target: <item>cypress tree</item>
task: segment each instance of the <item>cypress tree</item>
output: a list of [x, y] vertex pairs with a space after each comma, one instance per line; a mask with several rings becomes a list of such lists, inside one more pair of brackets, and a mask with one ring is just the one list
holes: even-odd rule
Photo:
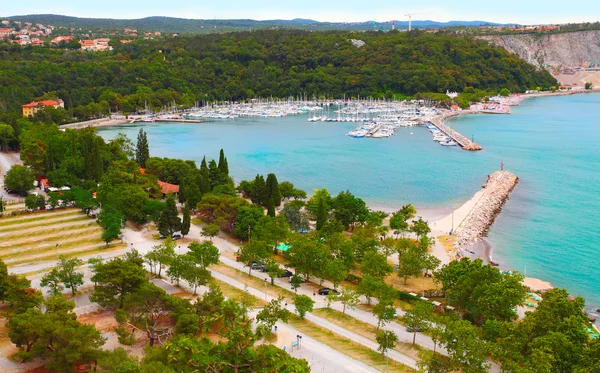
[[166, 202], [166, 207], [161, 214], [158, 227], [161, 234], [166, 236], [171, 235], [181, 229], [181, 219], [179, 218], [174, 195], [168, 194]]
[[280, 206], [282, 197], [280, 192], [278, 182], [276, 176], [272, 173], [267, 175], [266, 186], [268, 193], [268, 199], [272, 198], [275, 206]]
[[267, 215], [274, 218], [275, 216], [275, 205], [272, 197], [268, 201]]
[[324, 200], [321, 198], [318, 203], [316, 218], [316, 228], [317, 230], [321, 230], [325, 225], [327, 221], [327, 209]]
[[224, 158], [223, 167], [221, 171], [223, 174], [229, 176], [228, 162], [226, 157]]
[[264, 178], [262, 175], [257, 174], [252, 187], [251, 198], [252, 202], [256, 204], [265, 206], [269, 200], [268, 192]]
[[211, 190], [216, 186], [219, 185], [219, 181], [221, 180], [220, 173], [220, 171], [218, 167], [216, 162], [212, 159], [209, 163], [208, 168], [209, 177]]
[[184, 236], [188, 234], [190, 230], [191, 222], [190, 209], [188, 204], [186, 204], [184, 208], [182, 225], [181, 226], [181, 234]]
[[224, 150], [222, 149], [221, 148], [220, 152], [218, 164], [218, 169], [223, 173], [225, 173], [225, 161]]
[[179, 186], [178, 200], [180, 203], [184, 203], [187, 200], [186, 195], [186, 182], [183, 180], [182, 180]]
[[202, 161], [200, 169], [202, 173], [208, 173], [208, 168], [205, 156], [204, 156]]
[[136, 150], [135, 156], [136, 160], [140, 167], [144, 168], [146, 167], [146, 163], [149, 157], [149, 146], [146, 133], [141, 128], [138, 134]]

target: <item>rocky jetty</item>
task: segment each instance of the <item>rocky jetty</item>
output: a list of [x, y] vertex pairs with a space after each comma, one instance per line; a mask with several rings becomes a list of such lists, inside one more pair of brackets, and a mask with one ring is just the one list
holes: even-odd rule
[[444, 123], [445, 119], [459, 115], [466, 114], [474, 114], [477, 112], [465, 111], [460, 112], [447, 112], [432, 118], [430, 122], [438, 128], [442, 132], [446, 135], [453, 139], [463, 150], [474, 151], [482, 150], [482, 147], [448, 126]]
[[455, 231], [455, 248], [459, 254], [467, 250], [476, 242], [487, 235], [488, 230], [501, 210], [503, 205], [518, 182], [518, 178], [513, 174], [507, 171], [497, 171], [488, 176], [487, 181], [483, 184], [484, 193], [460, 225]]

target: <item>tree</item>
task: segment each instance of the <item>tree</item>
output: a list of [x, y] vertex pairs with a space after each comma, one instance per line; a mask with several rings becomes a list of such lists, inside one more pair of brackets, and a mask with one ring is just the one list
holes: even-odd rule
[[421, 330], [424, 331], [429, 327], [431, 320], [433, 316], [433, 306], [430, 302], [418, 301], [413, 303], [413, 307], [405, 312], [403, 319], [405, 324], [408, 329], [412, 329], [413, 333], [413, 345], [415, 344], [417, 331]]
[[33, 194], [29, 194], [25, 199], [25, 206], [29, 209], [33, 210], [37, 209], [41, 209], [45, 207], [45, 197], [42, 195]]
[[451, 368], [454, 370], [459, 370], [466, 373], [487, 373], [490, 366], [487, 362], [487, 357], [489, 349], [484, 341], [478, 337], [476, 328], [468, 322], [463, 320], [448, 320], [440, 337], [440, 342], [447, 350], [450, 361]]
[[4, 302], [6, 299], [7, 294], [6, 293], [9, 287], [9, 280], [10, 278], [8, 273], [8, 269], [6, 265], [3, 261], [4, 260], [0, 259], [0, 301]]
[[257, 227], [259, 221], [264, 215], [264, 211], [261, 207], [257, 206], [244, 206], [239, 208], [239, 211], [235, 219], [236, 220], [234, 229], [233, 230], [233, 234], [237, 237], [241, 239], [250, 239], [251, 230]]
[[181, 233], [184, 237], [188, 234], [190, 230], [191, 222], [190, 209], [188, 204], [186, 204], [184, 208], [183, 214], [183, 218], [181, 226]]
[[98, 219], [99, 223], [104, 229], [102, 236], [102, 238], [107, 244], [120, 236], [121, 232], [122, 223], [125, 218], [121, 212], [113, 207], [109, 205], [104, 207], [98, 215]]
[[[175, 256], [175, 250], [176, 244], [169, 236], [162, 244], [156, 245], [152, 247], [151, 251], [146, 254], [145, 259], [150, 266], [152, 272], [157, 274], [158, 277], [161, 277], [162, 269], [170, 264]], [[158, 265], [158, 272], [154, 272], [154, 268]]]
[[225, 157], [223, 149], [221, 149], [219, 159], [218, 166], [217, 166], [220, 172], [224, 175], [229, 175], [228, 163], [226, 157]]
[[269, 197], [269, 191], [263, 176], [257, 174], [254, 181], [252, 186], [252, 190], [250, 195], [252, 202], [258, 205], [262, 205], [263, 206], [267, 204]]
[[367, 299], [367, 303], [371, 305], [371, 299], [374, 297], [378, 290], [383, 284], [379, 278], [368, 275], [364, 275], [361, 280], [357, 292], [362, 295]]
[[267, 216], [275, 218], [275, 205], [273, 201], [273, 197], [268, 200], [267, 209]]
[[279, 184], [276, 177], [273, 173], [267, 175], [266, 184], [265, 186], [267, 191], [267, 195], [269, 203], [271, 198], [273, 203], [275, 207], [281, 205], [282, 196], [279, 188]]
[[282, 304], [284, 299], [281, 295], [276, 299], [274, 299], [267, 303], [261, 311], [257, 314], [256, 319], [258, 322], [264, 324], [270, 330], [272, 329], [276, 322], [280, 320], [283, 322], [287, 323], [289, 318], [290, 313]]
[[295, 231], [304, 230], [308, 230], [309, 226], [308, 219], [305, 214], [300, 211], [300, 208], [294, 208], [291, 203], [286, 203], [282, 209], [281, 213], [286, 219], [289, 225], [291, 230]]
[[302, 280], [302, 279], [300, 276], [294, 275], [290, 278], [290, 283], [292, 288], [297, 294], [297, 289], [301, 286]]
[[167, 316], [173, 311], [174, 304], [169, 295], [164, 290], [149, 282], [145, 282], [134, 292], [127, 294], [124, 301], [124, 308], [127, 312], [130, 321], [128, 326], [140, 330], [146, 334], [149, 340], [149, 346], [153, 347], [156, 342], [161, 343], [172, 335], [173, 328], [169, 319]]
[[181, 229], [181, 220], [178, 216], [178, 213], [174, 196], [171, 194], [167, 196], [166, 203], [166, 209], [162, 212], [159, 220], [158, 229], [161, 235], [166, 236], [170, 236]]
[[207, 224], [202, 228], [201, 235], [204, 237], [208, 237], [212, 242], [213, 237], [215, 237], [219, 235], [220, 229], [218, 225], [214, 224]]
[[337, 289], [337, 286], [346, 278], [347, 274], [347, 269], [345, 264], [343, 260], [339, 259], [335, 259], [327, 263], [325, 270], [326, 274], [333, 283], [335, 289]]
[[296, 199], [305, 199], [306, 197], [306, 192], [302, 191], [303, 190], [296, 189], [292, 183], [287, 181], [285, 181], [281, 183], [280, 182], [279, 187], [280, 192], [283, 200], [289, 200], [293, 198]]
[[313, 310], [314, 302], [309, 296], [305, 295], [296, 295], [294, 298], [294, 302], [296, 310], [302, 320], [305, 316], [307, 312], [311, 312]]
[[377, 330], [383, 326], [390, 321], [394, 319], [397, 312], [393, 305], [394, 304], [395, 294], [396, 291], [391, 287], [387, 285], [383, 284], [378, 287], [377, 293], [377, 304], [374, 305], [372, 311], [373, 315], [377, 317], [378, 321]]
[[591, 90], [593, 87], [593, 83], [589, 82], [586, 82], [585, 85], [585, 89], [587, 90]]
[[320, 199], [318, 202], [316, 213], [316, 230], [319, 231], [324, 227], [327, 222], [328, 218], [328, 214], [327, 207], [324, 200]]
[[249, 275], [251, 272], [252, 268], [251, 264], [254, 262], [261, 263], [267, 258], [271, 256], [272, 251], [267, 243], [263, 241], [256, 240], [252, 240], [243, 246], [239, 248], [238, 253], [239, 260], [244, 262], [248, 264], [249, 268]]
[[499, 94], [504, 97], [506, 97], [510, 96], [511, 92], [506, 88], [503, 88], [500, 92]]
[[446, 292], [446, 296], [451, 299], [450, 303], [464, 312], [466, 317], [479, 325], [488, 319], [504, 321], [508, 321], [517, 317], [512, 309], [521, 304], [526, 291], [522, 283], [523, 276], [517, 273], [503, 273], [498, 269], [485, 264], [479, 259], [472, 261], [466, 257], [458, 261], [454, 261], [444, 266], [435, 274], [436, 280], [442, 284], [442, 289]]
[[71, 258], [69, 259], [63, 256], [59, 256], [58, 270], [58, 274], [59, 278], [64, 285], [67, 289], [71, 289], [73, 295], [75, 295], [79, 286], [83, 285], [84, 272], [77, 272], [76, 268], [82, 265], [83, 261], [78, 258]]
[[359, 302], [360, 300], [359, 294], [353, 290], [343, 289], [340, 295], [340, 300], [343, 306], [343, 312], [345, 315], [346, 308], [353, 309], [354, 309]]
[[369, 251], [364, 256], [361, 265], [362, 273], [365, 275], [369, 275], [377, 278], [383, 281], [388, 275], [392, 273], [393, 269], [389, 264], [386, 256], [377, 252]]
[[149, 151], [149, 146], [146, 132], [142, 129], [140, 129], [137, 139], [137, 144], [135, 154], [135, 158], [140, 167], [144, 168], [146, 167], [146, 163], [150, 156]]
[[124, 304], [124, 300], [126, 295], [137, 291], [147, 280], [145, 276], [146, 272], [141, 264], [129, 259], [115, 258], [109, 261], [95, 264], [93, 270], [93, 275], [90, 280], [95, 283], [94, 292], [90, 295], [90, 300], [99, 304], [104, 307], [111, 306], [122, 308]]
[[332, 204], [334, 211], [334, 215], [335, 219], [341, 222], [346, 228], [351, 227], [353, 228], [356, 222], [365, 222], [369, 216], [369, 211], [364, 200], [358, 198], [348, 191], [341, 192], [333, 199]]
[[58, 295], [64, 290], [64, 286], [61, 283], [61, 281], [58, 268], [54, 267], [41, 279], [40, 286], [44, 287], [48, 287], [52, 295]]
[[7, 151], [9, 146], [15, 139], [15, 135], [13, 127], [5, 123], [0, 123], [0, 151]]
[[417, 219], [419, 220], [414, 221], [410, 229], [413, 232], [417, 235], [417, 239], [419, 239], [424, 236], [425, 236], [432, 231], [431, 230], [428, 225], [428, 223], [421, 218]]
[[220, 254], [218, 248], [214, 246], [211, 242], [205, 242], [201, 243], [197, 242], [193, 242], [188, 245], [189, 253], [188, 253], [193, 259], [195, 264], [200, 265], [202, 269], [218, 263]]
[[274, 285], [274, 279], [280, 277], [284, 272], [284, 271], [280, 266], [278, 262], [272, 258], [268, 258], [265, 262], [264, 265], [265, 269], [271, 280], [271, 285]]
[[379, 346], [377, 351], [380, 351], [382, 355], [385, 355], [388, 350], [394, 349], [398, 341], [398, 337], [393, 331], [383, 330], [379, 330], [376, 335], [376, 340]]
[[28, 167], [23, 166], [19, 165], [14, 165], [7, 173], [4, 182], [6, 187], [19, 195], [26, 196], [27, 192], [33, 188], [33, 183], [35, 180], [35, 175], [33, 171]]
[[402, 213], [400, 211], [395, 213], [391, 216], [389, 223], [390, 224], [390, 228], [394, 230], [394, 234], [395, 234], [397, 239], [399, 234], [402, 234], [404, 237], [404, 233], [408, 231], [409, 227], [406, 216]]
[[29, 308], [39, 307], [43, 301], [43, 297], [40, 291], [33, 288], [31, 288], [31, 281], [26, 278], [25, 276], [10, 274], [7, 280], [7, 288], [5, 294], [5, 299], [9, 302], [12, 307], [12, 311], [16, 314], [24, 312]]

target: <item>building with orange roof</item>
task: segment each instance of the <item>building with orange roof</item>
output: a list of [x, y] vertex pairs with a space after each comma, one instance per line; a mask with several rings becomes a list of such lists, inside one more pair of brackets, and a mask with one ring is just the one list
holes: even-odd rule
[[174, 194], [178, 194], [179, 192], [179, 188], [181, 188], [177, 185], [168, 183], [158, 180], [157, 182], [160, 187], [161, 187], [162, 191], [163, 194], [166, 195], [170, 193]]
[[38, 111], [46, 107], [60, 108], [64, 108], [64, 101], [60, 99], [56, 100], [45, 100], [38, 102], [34, 101], [28, 104], [22, 105], [22, 113], [24, 117], [36, 115], [34, 114]]

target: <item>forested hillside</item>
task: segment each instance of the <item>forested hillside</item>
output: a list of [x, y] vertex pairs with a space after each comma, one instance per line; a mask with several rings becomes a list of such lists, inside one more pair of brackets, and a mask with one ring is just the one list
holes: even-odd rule
[[[358, 22], [321, 22], [309, 19], [275, 20], [229, 19], [190, 19], [156, 16], [137, 19], [82, 18], [50, 14], [35, 14], [31, 15], [15, 16], [9, 18], [15, 21], [49, 24], [59, 26], [87, 29], [120, 30], [127, 28], [137, 29], [139, 31], [156, 31], [174, 33], [187, 33], [202, 34], [218, 32], [271, 28], [297, 29], [318, 31], [335, 30], [368, 31], [375, 29], [391, 30], [391, 22], [376, 22], [372, 21]], [[431, 29], [459, 26], [476, 26], [494, 24], [486, 21], [461, 21], [439, 22], [427, 20], [415, 20], [411, 23], [414, 28]], [[394, 21], [396, 29], [408, 29], [408, 21]]]
[[[357, 33], [345, 32], [312, 32], [283, 30], [216, 34], [160, 40], [142, 40], [128, 44], [115, 43], [114, 52], [91, 53], [74, 50], [22, 47], [8, 44], [0, 44], [0, 108], [7, 112], [18, 113], [21, 105], [50, 92], [56, 92], [72, 115], [81, 118], [111, 109], [131, 112], [147, 103], [155, 108], [175, 102], [186, 105], [205, 100], [237, 100], [258, 97], [285, 97], [295, 95], [339, 97], [352, 96], [391, 97], [394, 93], [411, 95], [421, 92], [461, 91], [466, 87], [498, 91], [503, 88], [516, 92], [537, 87], [550, 87], [556, 82], [549, 73], [538, 69], [502, 49], [468, 38], [420, 33], [378, 32]], [[351, 40], [361, 40], [365, 44], [361, 46]]]

